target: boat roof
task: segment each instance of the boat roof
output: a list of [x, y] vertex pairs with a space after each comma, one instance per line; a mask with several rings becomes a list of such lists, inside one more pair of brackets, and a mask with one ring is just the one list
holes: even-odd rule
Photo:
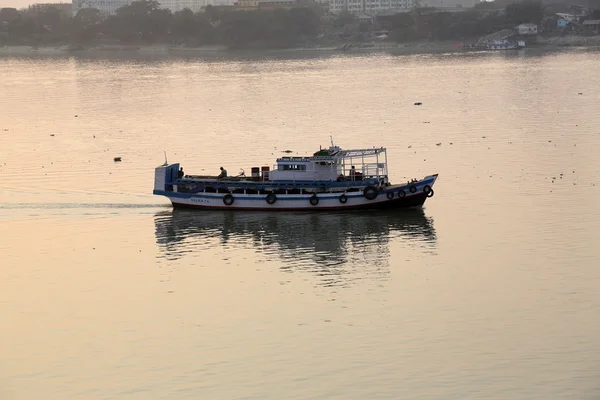
[[383, 153], [387, 150], [383, 147], [378, 147], [380, 148], [360, 149], [340, 150], [339, 153], [335, 154], [336, 157], [348, 157], [367, 156], [371, 156]]
[[303, 162], [325, 160], [342, 159], [347, 158], [366, 157], [375, 156], [386, 152], [386, 148], [382, 147], [377, 148], [351, 149], [343, 150], [336, 146], [333, 146], [328, 149], [323, 149], [311, 156], [295, 156], [281, 157], [277, 159], [277, 162], [283, 162], [296, 161]]

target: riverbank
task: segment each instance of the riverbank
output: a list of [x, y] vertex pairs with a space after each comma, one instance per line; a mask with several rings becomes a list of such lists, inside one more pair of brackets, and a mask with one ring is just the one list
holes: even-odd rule
[[[345, 54], [387, 51], [396, 54], [417, 54], [456, 53], [490, 51], [474, 48], [463, 48], [455, 41], [421, 41], [400, 44], [392, 43], [359, 43], [350, 45], [343, 43], [327, 46], [308, 46], [295, 48], [277, 49], [258, 49], [232, 50], [224, 46], [217, 45], [192, 47], [165, 45], [103, 45], [86, 47], [65, 45], [53, 46], [32, 46], [6, 45], [0, 47], [0, 56], [27, 56], [31, 55], [44, 56], [79, 55], [85, 55], [96, 56], [104, 54], [115, 54], [162, 55], [203, 56], [253, 53], [270, 54], [308, 52], [324, 52]], [[537, 38], [536, 42], [526, 47], [529, 49], [550, 50], [558, 50], [566, 48], [583, 47], [590, 49], [600, 48], [600, 36], [587, 37], [577, 36], [567, 36], [561, 37]]]

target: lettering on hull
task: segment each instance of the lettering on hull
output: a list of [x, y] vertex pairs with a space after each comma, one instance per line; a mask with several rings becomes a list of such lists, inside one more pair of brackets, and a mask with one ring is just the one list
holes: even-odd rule
[[190, 201], [194, 203], [205, 204], [209, 204], [209, 200], [207, 199], [195, 198], [191, 198]]

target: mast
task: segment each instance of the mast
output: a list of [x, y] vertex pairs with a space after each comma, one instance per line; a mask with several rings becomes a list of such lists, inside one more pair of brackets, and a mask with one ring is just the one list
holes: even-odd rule
[[379, 152], [376, 151], [375, 153], [376, 157], [376, 163], [377, 181], [379, 185], [379, 177], [380, 179], [379, 170]]
[[384, 150], [385, 158], [385, 170], [384, 170], [386, 178], [387, 178], [389, 182], [389, 178], [388, 167], [387, 161], [388, 163], [387, 156], [387, 152], [388, 151]]

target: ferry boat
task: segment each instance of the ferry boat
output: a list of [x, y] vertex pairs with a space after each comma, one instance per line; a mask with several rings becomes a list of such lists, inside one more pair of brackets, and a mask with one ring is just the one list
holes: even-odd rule
[[519, 41], [515, 43], [514, 42], [510, 42], [506, 40], [498, 40], [490, 42], [484, 44], [485, 48], [489, 50], [508, 50], [521, 49], [525, 47], [525, 41]]
[[250, 178], [243, 173], [237, 176], [221, 178], [216, 176], [180, 175], [180, 163], [167, 163], [155, 168], [154, 194], [167, 197], [175, 207], [190, 207], [207, 209], [256, 210], [337, 210], [414, 207], [422, 206], [426, 200], [434, 195], [433, 186], [439, 174], [429, 175], [419, 180], [415, 179], [404, 183], [392, 184], [388, 179], [387, 153], [384, 147], [344, 150], [332, 143], [329, 148], [319, 150], [311, 156], [281, 156], [271, 170], [269, 166], [253, 167]]

